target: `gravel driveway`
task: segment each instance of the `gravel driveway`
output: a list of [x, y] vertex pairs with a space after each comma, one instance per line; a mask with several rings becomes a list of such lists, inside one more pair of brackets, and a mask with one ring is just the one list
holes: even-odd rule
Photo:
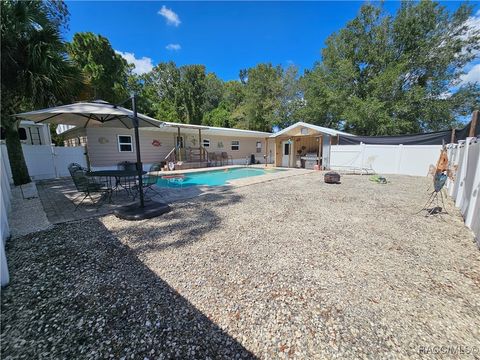
[[52, 229], [14, 240], [7, 247], [12, 280], [10, 286], [2, 291], [2, 357], [47, 358], [213, 358], [256, 357], [265, 359], [280, 358], [439, 358], [438, 351], [459, 352], [440, 355], [446, 358], [480, 358], [480, 252], [473, 242], [473, 237], [452, 205], [447, 206], [451, 214], [427, 218], [416, 213], [426, 201], [427, 179], [392, 175], [388, 185], [376, 184], [361, 176], [344, 176], [340, 185], [324, 185], [320, 173], [309, 173], [199, 197], [190, 201], [175, 204], [172, 212], [160, 218], [134, 223], [122, 221], [112, 216], [59, 225]]

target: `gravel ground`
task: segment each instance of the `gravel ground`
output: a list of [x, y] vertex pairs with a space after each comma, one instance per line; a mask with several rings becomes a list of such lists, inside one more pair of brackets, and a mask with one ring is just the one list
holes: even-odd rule
[[317, 172], [304, 175], [236, 188], [223, 193], [205, 195], [189, 201], [175, 204], [172, 212], [160, 218], [134, 223], [122, 221], [112, 216], [56, 226], [52, 229], [11, 241], [7, 247], [12, 279], [11, 285], [2, 291], [2, 357], [47, 358], [209, 358], [257, 357], [262, 358], [438, 358], [437, 350], [461, 351], [465, 354], [442, 354], [444, 358], [480, 358], [480, 252], [473, 242], [473, 237], [452, 205], [447, 206], [450, 214], [428, 218], [416, 213], [426, 201], [427, 179], [392, 175], [387, 186], [369, 182], [368, 177], [344, 176], [340, 185], [325, 185]]

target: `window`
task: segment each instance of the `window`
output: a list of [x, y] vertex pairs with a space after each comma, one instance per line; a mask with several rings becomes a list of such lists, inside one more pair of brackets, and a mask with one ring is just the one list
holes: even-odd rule
[[290, 149], [290, 144], [287, 142], [285, 142], [284, 145], [284, 155], [289, 155]]
[[262, 151], [262, 143], [261, 141], [257, 141], [256, 144], [256, 151], [257, 153], [261, 153]]
[[238, 151], [240, 145], [238, 140], [232, 140], [231, 143], [231, 150], [234, 151]]
[[20, 139], [21, 140], [27, 140], [27, 136], [26, 129], [22, 127], [20, 127], [18, 128], [18, 132]]
[[202, 146], [206, 148], [210, 147], [210, 140], [208, 139], [203, 139], [202, 142]]
[[118, 135], [118, 148], [119, 152], [133, 152], [132, 140], [132, 136], [128, 135]]
[[[23, 141], [27, 140], [27, 136], [26, 129], [22, 127], [19, 127], [18, 129], [18, 133], [21, 141]], [[6, 132], [4, 128], [2, 126], [0, 133], [0, 138], [1, 140], [5, 140], [6, 136], [5, 132]]]

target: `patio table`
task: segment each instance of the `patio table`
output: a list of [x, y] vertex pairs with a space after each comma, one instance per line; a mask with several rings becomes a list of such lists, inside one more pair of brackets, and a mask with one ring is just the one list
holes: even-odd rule
[[[86, 173], [87, 176], [92, 177], [103, 177], [107, 179], [106, 184], [108, 188], [112, 191], [119, 191], [122, 187], [127, 193], [127, 194], [131, 195], [130, 184], [131, 181], [135, 182], [138, 175], [137, 170], [101, 170], [97, 171], [90, 171]], [[148, 172], [142, 170], [142, 175], [144, 175]], [[125, 179], [122, 185], [122, 178]], [[114, 180], [114, 185], [113, 182], [113, 178]]]

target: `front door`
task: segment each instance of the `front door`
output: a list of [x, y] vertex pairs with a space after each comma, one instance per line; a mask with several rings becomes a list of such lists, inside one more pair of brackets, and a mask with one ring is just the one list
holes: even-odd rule
[[289, 167], [290, 165], [290, 159], [291, 145], [289, 141], [283, 141], [282, 144], [282, 167]]

